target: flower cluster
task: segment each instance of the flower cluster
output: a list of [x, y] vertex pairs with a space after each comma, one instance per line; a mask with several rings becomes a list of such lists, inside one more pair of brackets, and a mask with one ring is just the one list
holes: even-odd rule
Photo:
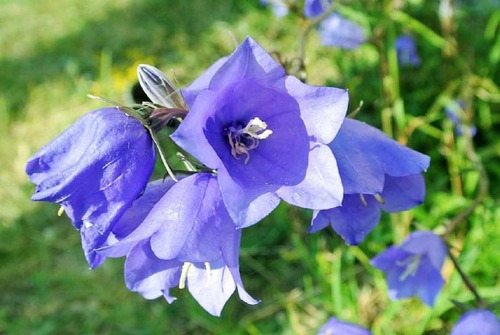
[[[151, 101], [138, 106], [105, 108], [87, 114], [30, 159], [25, 171], [37, 186], [32, 200], [53, 202], [60, 204], [82, 236], [83, 249], [91, 268], [97, 267], [108, 257], [125, 257], [125, 280], [127, 287], [149, 299], [163, 297], [171, 304], [175, 299], [173, 290], [187, 288], [204, 309], [214, 315], [220, 315], [224, 305], [234, 291], [248, 304], [259, 303], [245, 291], [239, 269], [239, 248], [243, 229], [255, 224], [270, 213], [282, 200], [292, 205], [315, 211], [310, 231], [316, 231], [330, 224], [349, 244], [358, 244], [377, 223], [381, 211], [396, 212], [408, 209], [422, 202], [425, 190], [421, 173], [428, 167], [429, 158], [405, 147], [390, 139], [381, 132], [361, 122], [345, 118], [348, 101], [347, 90], [307, 85], [290, 75], [253, 39], [247, 38], [231, 55], [216, 62], [189, 86], [179, 90], [156, 68], [146, 65], [138, 66], [139, 82]], [[156, 135], [174, 117], [181, 122], [170, 138], [197, 161], [186, 161], [187, 171], [175, 174], [169, 168]], [[405, 278], [420, 277], [419, 269], [430, 262], [437, 270], [442, 259], [409, 247], [403, 252], [396, 252], [394, 264], [401, 263]], [[155, 159], [155, 147], [171, 177], [151, 181]], [[386, 259], [373, 264], [386, 264]]]

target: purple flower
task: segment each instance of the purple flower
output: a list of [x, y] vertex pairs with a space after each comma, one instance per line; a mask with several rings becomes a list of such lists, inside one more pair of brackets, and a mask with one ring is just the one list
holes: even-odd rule
[[321, 43], [326, 46], [333, 46], [345, 49], [354, 49], [365, 42], [366, 38], [362, 28], [357, 24], [347, 19], [336, 13], [334, 13], [322, 21], [319, 27], [318, 32], [321, 38]]
[[473, 137], [477, 134], [477, 128], [473, 125], [468, 126], [465, 121], [464, 115], [465, 103], [461, 100], [455, 100], [446, 105], [444, 110], [449, 119], [450, 119], [455, 127], [455, 132], [457, 136], [463, 136], [465, 133]]
[[411, 36], [407, 35], [402, 35], [397, 38], [395, 42], [395, 46], [397, 54], [399, 64], [404, 65], [409, 65], [416, 66], [420, 65], [421, 60], [417, 52], [416, 45], [414, 40]]
[[238, 257], [241, 234], [241, 230], [236, 229], [224, 206], [216, 177], [206, 173], [200, 173], [182, 179], [177, 183], [157, 181], [150, 184], [143, 195], [116, 226], [115, 231], [121, 226], [126, 231], [131, 225], [136, 227], [130, 234], [123, 233], [109, 241], [108, 245], [98, 251], [104, 256], [111, 257], [127, 256], [125, 267], [125, 280], [128, 288], [132, 291], [138, 292], [148, 299], [164, 296], [169, 303], [176, 299], [169, 294], [173, 287], [187, 288], [200, 305], [213, 315], [219, 316], [225, 303], [236, 289], [241, 299], [250, 304], [259, 303], [244, 290], [239, 271]]
[[362, 242], [365, 237], [379, 222], [382, 210], [392, 213], [408, 210], [422, 203], [425, 195], [425, 182], [421, 174], [429, 165], [429, 157], [412, 150], [396, 142], [381, 131], [362, 122], [351, 119], [345, 119], [336, 137], [329, 146], [337, 160], [338, 167], [345, 193], [341, 207], [318, 211], [314, 211], [310, 233], [315, 232], [330, 225], [349, 245], [356, 245]]
[[272, 8], [274, 15], [278, 17], [282, 17], [288, 14], [289, 9], [288, 8], [287, 2], [284, 0], [260, 0], [261, 5], [270, 5]]
[[311, 18], [316, 17], [322, 14], [330, 5], [333, 1], [334, 0], [305, 0], [304, 9], [304, 15], [307, 17]]
[[440, 273], [447, 251], [445, 244], [438, 236], [428, 231], [418, 231], [410, 234], [405, 240], [401, 246], [393, 246], [381, 253], [371, 260], [371, 264], [382, 271], [386, 272], [386, 278], [389, 289], [389, 297], [394, 300], [410, 297], [416, 295], [427, 305], [432, 306], [436, 297], [445, 282]]
[[488, 310], [478, 309], [476, 310], [472, 310], [462, 315], [452, 330], [451, 335], [500, 335], [500, 322], [494, 313]]
[[323, 327], [318, 331], [318, 335], [371, 335], [372, 333], [367, 329], [363, 327], [348, 322], [342, 321], [332, 316]]
[[104, 259], [93, 251], [105, 242], [114, 224], [131, 204], [143, 191], [153, 171], [155, 156], [155, 149], [149, 133], [139, 120], [129, 116], [117, 108], [104, 108], [89, 113], [77, 120], [74, 124], [52, 141], [37, 152], [27, 163], [26, 171], [31, 181], [38, 186], [31, 200], [52, 202], [60, 204], [75, 226], [81, 233], [83, 250], [91, 269], [101, 264]]
[[276, 63], [266, 51], [251, 38], [247, 38], [232, 55], [218, 62], [183, 92], [191, 111], [171, 137], [176, 143], [208, 167], [217, 170], [222, 197], [230, 215], [239, 228], [254, 224], [271, 212], [279, 204], [280, 198], [291, 204], [305, 208], [320, 209], [335, 207], [341, 203], [342, 191], [334, 157], [326, 144], [332, 141], [344, 117], [348, 100], [347, 92], [340, 89], [305, 85], [294, 77], [285, 75], [284, 69]]

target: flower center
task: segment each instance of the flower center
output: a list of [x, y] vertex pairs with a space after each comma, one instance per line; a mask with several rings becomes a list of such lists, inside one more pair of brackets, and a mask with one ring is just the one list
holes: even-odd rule
[[261, 140], [268, 138], [274, 131], [267, 129], [267, 123], [256, 117], [248, 122], [248, 124], [244, 127], [240, 126], [229, 126], [227, 129], [228, 140], [231, 147], [231, 153], [236, 159], [240, 159], [244, 155], [245, 159], [244, 163], [247, 164], [250, 158], [250, 151], [256, 148]]
[[401, 261], [396, 261], [396, 265], [404, 267], [406, 267], [405, 271], [400, 275], [399, 280], [403, 281], [410, 276], [414, 276], [417, 272], [420, 261], [421, 261], [422, 255], [413, 255]]

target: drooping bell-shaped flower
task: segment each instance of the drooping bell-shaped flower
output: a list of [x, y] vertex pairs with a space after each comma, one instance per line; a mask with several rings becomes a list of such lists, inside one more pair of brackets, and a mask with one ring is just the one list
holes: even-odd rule
[[304, 84], [294, 77], [285, 75], [284, 69], [259, 45], [248, 37], [232, 55], [216, 63], [191, 86], [187, 87], [182, 91], [191, 110], [172, 137], [176, 143], [208, 167], [217, 170], [223, 200], [231, 217], [240, 228], [254, 224], [264, 217], [278, 205], [280, 198], [291, 204], [306, 208], [318, 209], [334, 207], [341, 203], [342, 189], [338, 175], [334, 156], [326, 145], [333, 140], [344, 117], [347, 106], [348, 96], [345, 90], [327, 87], [317, 87]]
[[126, 114], [117, 108], [104, 108], [86, 114], [56, 138], [37, 152], [27, 163], [26, 171], [31, 181], [38, 186], [31, 200], [52, 202], [60, 204], [74, 225], [81, 233], [83, 249], [88, 262], [93, 269], [104, 260], [93, 251], [103, 245], [115, 223], [123, 213], [143, 191], [153, 171], [155, 156], [155, 148], [148, 131], [139, 120]]
[[319, 24], [318, 33], [320, 35], [322, 44], [326, 46], [331, 46], [346, 49], [354, 49], [366, 41], [366, 37], [362, 27], [355, 23], [343, 17], [339, 14], [333, 13]]
[[413, 66], [415, 67], [420, 65], [421, 61], [417, 51], [415, 40], [411, 36], [407, 35], [400, 35], [395, 41], [395, 46], [397, 54], [398, 61], [400, 65], [407, 66]]
[[371, 335], [372, 333], [367, 329], [358, 325], [344, 321], [338, 319], [334, 317], [331, 317], [326, 324], [322, 326], [318, 332], [318, 335]]
[[336, 159], [345, 193], [341, 207], [314, 212], [310, 232], [315, 232], [330, 225], [349, 245], [356, 245], [362, 242], [365, 237], [379, 222], [382, 210], [392, 213], [408, 210], [422, 203], [425, 195], [425, 182], [421, 174], [429, 165], [429, 157], [405, 147], [392, 139], [379, 130], [362, 122], [351, 119], [345, 119], [335, 139], [329, 145]]
[[[241, 231], [236, 229], [224, 205], [216, 176], [206, 173], [200, 173], [181, 179], [178, 183], [165, 185], [161, 180], [151, 183], [143, 196], [137, 200], [137, 206], [131, 208], [132, 213], [126, 213], [116, 226], [115, 231], [121, 226], [126, 227], [135, 225], [136, 229], [127, 235], [116, 236], [114, 241], [110, 240], [107, 246], [98, 251], [104, 256], [111, 257], [127, 256], [125, 267], [125, 280], [129, 290], [138, 292], [146, 298], [151, 299], [163, 296], [171, 303], [174, 299], [170, 294], [171, 289], [177, 287], [182, 288], [186, 287], [196, 300], [210, 313], [219, 316], [226, 302], [236, 289], [241, 299], [250, 304], [259, 303], [244, 290], [239, 271], [239, 263], [238, 259]], [[136, 222], [144, 218], [138, 226]]]
[[306, 17], [313, 18], [318, 16], [322, 14], [325, 10], [329, 8], [329, 7], [333, 1], [334, 0], [305, 0], [304, 7], [304, 14]]
[[436, 297], [445, 282], [440, 273], [443, 263], [447, 253], [447, 248], [441, 238], [429, 231], [418, 231], [410, 234], [400, 246], [394, 246], [390, 247], [371, 260], [371, 264], [386, 273], [386, 278], [389, 289], [389, 297], [394, 300], [411, 297], [417, 295], [426, 305], [433, 306]]
[[477, 310], [472, 310], [462, 315], [455, 325], [452, 330], [451, 335], [500, 335], [500, 321], [494, 313], [488, 310], [482, 309], [475, 309]]

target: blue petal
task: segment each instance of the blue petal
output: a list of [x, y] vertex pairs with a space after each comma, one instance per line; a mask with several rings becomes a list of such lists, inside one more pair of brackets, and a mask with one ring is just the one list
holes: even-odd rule
[[249, 188], [239, 184], [233, 180], [226, 170], [222, 167], [218, 171], [219, 182], [223, 199], [230, 216], [238, 228], [242, 228], [250, 226], [258, 222], [274, 210], [278, 205], [281, 199], [273, 192], [276, 188], [267, 186], [253, 187]]
[[282, 199], [290, 204], [304, 208], [313, 209], [326, 209], [335, 207], [341, 205], [343, 194], [343, 187], [339, 176], [335, 159], [330, 149], [325, 145], [317, 143], [312, 145], [309, 154], [309, 164], [305, 179], [297, 185], [293, 186], [283, 186], [276, 192]]
[[479, 309], [469, 311], [461, 316], [452, 330], [451, 335], [500, 335], [500, 321], [494, 313], [488, 310]]
[[208, 88], [211, 80], [215, 73], [219, 70], [221, 66], [225, 64], [229, 57], [223, 57], [217, 61], [213, 64], [206, 70], [195, 80], [188, 86], [182, 89], [182, 93], [187, 104], [191, 108], [198, 94], [203, 90]]
[[164, 294], [164, 290], [178, 286], [180, 278], [182, 263], [175, 260], [162, 260], [157, 258], [152, 251], [148, 241], [144, 241], [134, 247], [127, 257], [125, 264], [125, 282], [130, 291], [138, 292], [146, 298], [154, 299]]
[[353, 193], [376, 194], [382, 191], [386, 174], [395, 177], [402, 177], [420, 173], [428, 167], [430, 160], [428, 156], [421, 154], [402, 145], [392, 139], [379, 130], [359, 121], [351, 119], [345, 119], [337, 135], [330, 146], [336, 158], [345, 193], [349, 194]]
[[221, 260], [220, 262], [211, 264], [211, 268], [209, 272], [202, 264], [202, 267], [192, 266], [189, 270], [187, 276], [187, 286], [189, 291], [196, 300], [206, 311], [215, 316], [220, 316], [223, 308], [225, 304], [235, 290], [236, 286], [229, 269], [228, 269]]
[[401, 246], [402, 249], [411, 253], [416, 254], [424, 254], [428, 256], [432, 266], [439, 271], [443, 264], [447, 254], [447, 248], [445, 244], [441, 238], [437, 235], [429, 231], [417, 231], [410, 234], [405, 240]]
[[[319, 215], [313, 220], [312, 227], [321, 226], [324, 221], [325, 217], [329, 220], [332, 227], [349, 245], [356, 245], [362, 242], [367, 234], [378, 224], [381, 214], [377, 201], [370, 195], [364, 195], [366, 206], [363, 202], [359, 194], [352, 195], [345, 195], [341, 206], [334, 208], [320, 211], [321, 215]], [[321, 220], [315, 224], [314, 220]]]
[[108, 257], [121, 257], [127, 255], [134, 246], [140, 241], [147, 239], [160, 228], [162, 222], [155, 222], [150, 220], [144, 221], [152, 209], [158, 202], [175, 183], [171, 178], [164, 180], [157, 180], [148, 184], [144, 193], [141, 197], [136, 200], [115, 225], [112, 230], [112, 238], [108, 238], [107, 245], [97, 250], [100, 255]]
[[393, 267], [387, 273], [387, 281], [389, 289], [389, 297], [394, 300], [411, 297], [417, 295], [426, 305], [433, 306], [436, 297], [440, 290], [444, 284], [444, 280], [441, 276], [439, 270], [435, 269], [427, 256], [423, 256], [419, 263], [418, 268], [415, 274], [411, 274], [404, 279], [404, 272], [408, 269], [404, 266], [398, 266], [396, 262]]
[[300, 114], [305, 124], [307, 131], [310, 136], [314, 136], [317, 141], [324, 144], [330, 143], [334, 138], [341, 126], [347, 110], [349, 97], [347, 90], [330, 87], [323, 87], [307, 85], [296, 78], [291, 76], [287, 76], [284, 83], [287, 93], [294, 97], [299, 105], [300, 109]]
[[285, 71], [257, 42], [248, 36], [243, 43], [231, 54], [225, 63], [220, 67], [211, 80], [209, 88], [214, 90], [221, 91], [231, 87], [243, 79], [252, 77], [261, 79], [269, 82], [273, 82], [285, 75]]
[[[208, 121], [204, 132], [208, 141], [218, 154], [221, 161], [230, 175], [240, 184], [249, 187], [264, 185], [295, 185], [304, 179], [308, 163], [309, 139], [303, 122], [300, 117], [299, 107], [294, 99], [289, 95], [271, 88], [264, 87], [252, 79], [247, 79], [238, 84], [220, 100], [220, 107]], [[249, 151], [249, 156], [235, 157], [231, 154], [227, 130], [236, 120], [242, 127], [256, 117], [265, 122], [272, 133], [268, 138], [260, 140], [257, 147]], [[290, 150], [290, 143], [294, 144], [294, 150]]]
[[[116, 108], [105, 108], [88, 113], [78, 120], [73, 125], [34, 155], [28, 162], [26, 172], [37, 186], [36, 192], [33, 196], [32, 200], [55, 202], [62, 205], [76, 228], [82, 229], [84, 249], [89, 264], [94, 267], [99, 264], [94, 249], [101, 246], [114, 223], [142, 192], [153, 171], [155, 156], [153, 143], [147, 131], [138, 120], [128, 116]], [[88, 233], [84, 230], [92, 228]]]
[[146, 220], [159, 221], [163, 222], [160, 228], [151, 238], [151, 247], [157, 257], [164, 259], [175, 259], [185, 262], [210, 262], [221, 258], [222, 248], [239, 249], [235, 242], [236, 236], [242, 233], [236, 228], [228, 214], [221, 197], [217, 178], [209, 174], [200, 173], [185, 178], [172, 187], [168, 193], [155, 206]]
[[367, 329], [363, 327], [344, 321], [338, 319], [333, 317], [328, 320], [326, 324], [322, 326], [318, 332], [318, 335], [371, 335], [372, 333]]
[[318, 33], [321, 37], [322, 44], [328, 46], [337, 46], [341, 48], [350, 49], [356, 48], [366, 40], [366, 38], [362, 27], [351, 21], [342, 17], [341, 15], [334, 13], [322, 22], [319, 27]]
[[421, 174], [416, 174], [403, 177], [396, 177], [386, 176], [384, 186], [383, 192], [380, 194], [384, 202], [379, 206], [385, 211], [392, 213], [404, 211], [408, 210], [422, 203], [425, 197], [425, 180]]
[[177, 129], [171, 136], [173, 141], [182, 148], [198, 159], [202, 163], [211, 168], [217, 168], [220, 161], [217, 154], [209, 143], [203, 131], [208, 120], [216, 111], [218, 103], [218, 98], [216, 94], [209, 90], [204, 90], [197, 96], [195, 101], [186, 117]]

